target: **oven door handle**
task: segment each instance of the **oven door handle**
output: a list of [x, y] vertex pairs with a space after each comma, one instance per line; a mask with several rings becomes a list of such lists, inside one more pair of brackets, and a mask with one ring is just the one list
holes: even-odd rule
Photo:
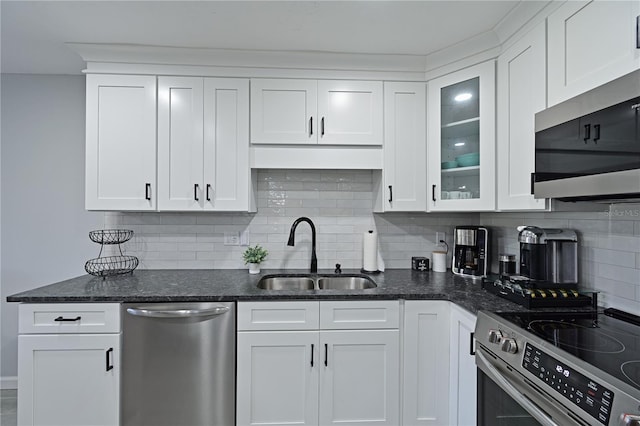
[[512, 385], [510, 381], [501, 374], [485, 357], [481, 350], [476, 350], [476, 359], [482, 363], [483, 369], [487, 376], [499, 384], [502, 389], [528, 412], [539, 422], [544, 426], [559, 426], [549, 416]]

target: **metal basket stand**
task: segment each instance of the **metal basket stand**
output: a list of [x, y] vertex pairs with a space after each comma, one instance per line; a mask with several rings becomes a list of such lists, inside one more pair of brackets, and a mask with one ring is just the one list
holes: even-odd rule
[[[129, 256], [122, 253], [121, 244], [131, 239], [133, 232], [132, 230], [114, 229], [107, 229], [103, 230], [97, 230], [89, 232], [89, 237], [91, 241], [100, 244], [101, 248], [98, 257], [87, 261], [85, 267], [86, 272], [92, 275], [105, 278], [109, 276], [125, 274], [133, 272], [139, 264], [138, 258], [134, 256]], [[102, 257], [102, 252], [105, 245], [117, 245], [120, 255]]]

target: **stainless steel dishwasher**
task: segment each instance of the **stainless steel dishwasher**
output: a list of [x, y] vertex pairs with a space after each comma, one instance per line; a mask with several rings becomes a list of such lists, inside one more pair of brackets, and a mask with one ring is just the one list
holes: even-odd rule
[[123, 325], [121, 399], [121, 425], [128, 426], [233, 426], [235, 422], [235, 378], [236, 318], [235, 303], [220, 303], [123, 304]]

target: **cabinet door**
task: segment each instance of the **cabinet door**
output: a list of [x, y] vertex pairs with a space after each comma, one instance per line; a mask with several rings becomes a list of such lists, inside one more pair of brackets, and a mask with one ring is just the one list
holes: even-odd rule
[[318, 377], [320, 366], [317, 331], [293, 331], [271, 332], [239, 332], [237, 338], [237, 392], [236, 417], [237, 425], [282, 424], [313, 425], [318, 423]]
[[426, 83], [390, 83], [384, 82], [384, 91], [385, 142], [384, 151], [384, 186], [388, 192], [384, 202], [384, 211], [426, 211]]
[[139, 211], [156, 209], [156, 78], [151, 76], [103, 75], [86, 75], [86, 174], [85, 205], [88, 210], [134, 210]]
[[369, 82], [320, 80], [318, 84], [318, 142], [324, 144], [369, 145], [382, 145], [383, 137], [383, 88], [381, 82]]
[[20, 335], [18, 341], [19, 360], [18, 373], [18, 425], [56, 425], [73, 426], [100, 425], [111, 426], [119, 424], [120, 334], [90, 335]]
[[535, 113], [545, 109], [546, 69], [545, 38], [545, 27], [543, 22], [505, 51], [498, 59], [498, 113], [497, 166], [497, 206], [499, 210], [538, 210], [545, 209], [545, 199], [535, 199], [531, 193], [531, 175], [535, 168]]
[[435, 301], [406, 301], [405, 306], [405, 317], [403, 367], [404, 374], [403, 405], [403, 417], [405, 425], [443, 425], [450, 424], [448, 416], [449, 404], [449, 302]]
[[428, 210], [435, 211], [478, 210], [495, 210], [495, 63], [490, 61], [432, 80], [428, 84], [428, 168], [430, 188], [428, 192]]
[[548, 17], [548, 85], [548, 106], [552, 106], [586, 91], [640, 68], [640, 48], [638, 48], [637, 20], [640, 13], [640, 1], [607, 1], [575, 2], [571, 1], [564, 4]]
[[203, 197], [205, 210], [224, 210], [247, 211], [249, 207], [249, 110], [249, 81], [245, 79], [218, 79], [206, 78], [204, 84], [204, 189]]
[[251, 143], [256, 144], [317, 144], [317, 84], [315, 80], [259, 79], [251, 79]]
[[321, 366], [322, 371], [320, 385], [320, 424], [363, 425], [390, 425], [395, 426], [399, 424], [399, 330], [345, 330], [343, 331], [320, 331]]
[[476, 316], [452, 304], [451, 309], [451, 336], [450, 369], [451, 373], [450, 380], [450, 425], [469, 426], [476, 425], [477, 370], [475, 362], [474, 335]]
[[160, 210], [175, 210], [179, 211], [202, 210], [204, 202], [203, 193], [203, 79], [195, 77], [158, 77], [158, 86], [158, 206]]

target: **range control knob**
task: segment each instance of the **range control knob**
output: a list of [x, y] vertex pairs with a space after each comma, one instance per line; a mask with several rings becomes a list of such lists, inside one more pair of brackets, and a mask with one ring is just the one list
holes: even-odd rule
[[503, 338], [501, 342], [501, 351], [513, 354], [517, 353], [518, 349], [515, 339], [511, 338]]
[[502, 339], [502, 335], [501, 331], [497, 330], [491, 329], [488, 334], [488, 342], [496, 344], [500, 343]]
[[640, 415], [623, 414], [621, 417], [621, 423], [619, 424], [626, 426], [640, 426]]

